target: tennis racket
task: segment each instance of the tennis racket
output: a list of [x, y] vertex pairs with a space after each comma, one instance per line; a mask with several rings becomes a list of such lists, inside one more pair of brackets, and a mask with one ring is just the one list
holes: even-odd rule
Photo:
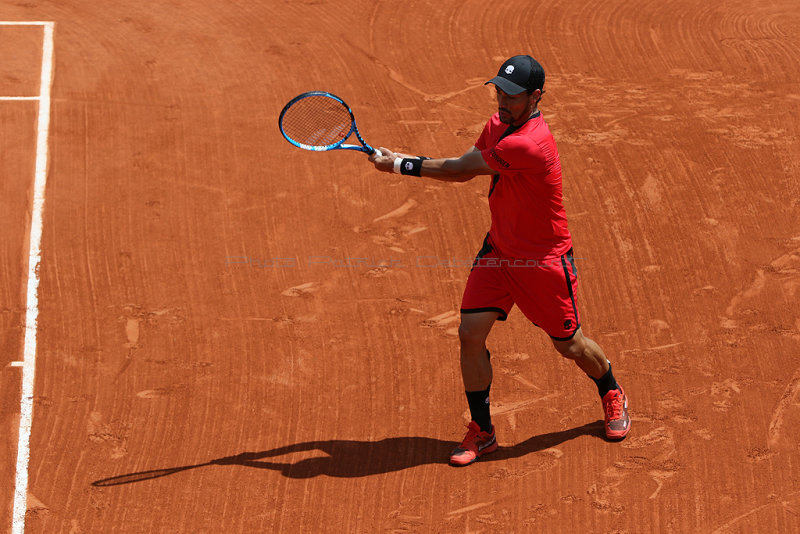
[[[279, 117], [279, 127], [282, 134], [291, 144], [302, 149], [314, 151], [326, 151], [338, 149], [357, 150], [371, 155], [377, 151], [363, 140], [357, 128], [352, 110], [342, 99], [328, 92], [313, 91], [301, 94], [292, 99], [282, 110]], [[344, 144], [353, 133], [361, 145]]]

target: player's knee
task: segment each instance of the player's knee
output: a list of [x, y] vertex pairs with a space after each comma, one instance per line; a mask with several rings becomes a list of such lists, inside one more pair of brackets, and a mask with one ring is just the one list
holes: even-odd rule
[[486, 340], [486, 336], [481, 329], [477, 329], [463, 322], [459, 325], [458, 332], [459, 340], [463, 348], [464, 347], [476, 347], [484, 345]]
[[572, 360], [577, 360], [583, 357], [585, 350], [585, 346], [583, 343], [575, 342], [564, 344], [559, 344], [555, 347], [561, 355], [565, 358]]

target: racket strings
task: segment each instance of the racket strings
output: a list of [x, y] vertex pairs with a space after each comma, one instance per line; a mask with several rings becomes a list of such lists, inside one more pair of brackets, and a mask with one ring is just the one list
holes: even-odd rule
[[283, 131], [291, 139], [302, 144], [311, 146], [324, 147], [332, 145], [349, 136], [352, 126], [352, 121], [349, 111], [340, 103], [334, 99], [323, 96], [312, 96], [299, 100], [286, 110], [282, 120]]

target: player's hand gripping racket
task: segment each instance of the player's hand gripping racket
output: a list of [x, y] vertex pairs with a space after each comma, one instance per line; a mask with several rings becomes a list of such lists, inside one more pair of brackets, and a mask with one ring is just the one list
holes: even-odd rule
[[[302, 149], [314, 151], [325, 151], [337, 149], [357, 150], [371, 155], [377, 151], [363, 140], [357, 128], [353, 113], [348, 105], [340, 98], [330, 93], [321, 91], [314, 91], [301, 94], [291, 100], [282, 110], [279, 117], [279, 125], [282, 135], [292, 144]], [[361, 145], [344, 144], [353, 133]]]

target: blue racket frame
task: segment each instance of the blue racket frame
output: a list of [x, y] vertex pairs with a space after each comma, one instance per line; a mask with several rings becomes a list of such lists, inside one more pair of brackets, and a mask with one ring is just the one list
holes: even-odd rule
[[[279, 118], [279, 126], [281, 133], [288, 142], [301, 149], [320, 152], [340, 149], [349, 150], [355, 150], [372, 155], [376, 150], [365, 142], [359, 133], [353, 113], [350, 107], [339, 97], [329, 92], [323, 91], [310, 91], [297, 96], [287, 103], [281, 112]], [[340, 103], [349, 113], [351, 121], [351, 126], [350, 131], [337, 142], [326, 146], [317, 146], [309, 145], [295, 141], [288, 136], [284, 130], [283, 125], [283, 118], [287, 111], [297, 102], [301, 100], [313, 96], [322, 96], [330, 98]], [[353, 133], [362, 146], [351, 144], [345, 144], [345, 142]]]

